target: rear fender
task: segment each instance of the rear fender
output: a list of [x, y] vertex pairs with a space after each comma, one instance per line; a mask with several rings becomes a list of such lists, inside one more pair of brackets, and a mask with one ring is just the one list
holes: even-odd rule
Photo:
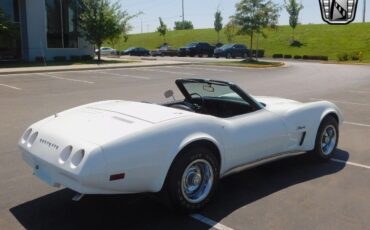
[[198, 133], [194, 133], [187, 136], [178, 144], [167, 154], [165, 167], [167, 167], [162, 170], [163, 175], [159, 178], [163, 178], [163, 180], [159, 181], [156, 185], [157, 189], [155, 190], [160, 190], [163, 186], [168, 173], [171, 166], [175, 159], [182, 150], [191, 144], [195, 142], [204, 140], [213, 143], [218, 149], [220, 153], [221, 167], [221, 172], [222, 170], [222, 162], [224, 162], [224, 157], [223, 153], [222, 144], [209, 134], [201, 132], [196, 132]]

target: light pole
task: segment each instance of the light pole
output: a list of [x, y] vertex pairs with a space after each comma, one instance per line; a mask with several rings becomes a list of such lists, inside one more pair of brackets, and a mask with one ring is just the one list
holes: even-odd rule
[[363, 7], [363, 23], [365, 23], [366, 19], [366, 0], [364, 0]]
[[143, 21], [141, 17], [141, 33], [143, 33]]
[[182, 20], [183, 24], [185, 20], [184, 13], [184, 0], [182, 0]]

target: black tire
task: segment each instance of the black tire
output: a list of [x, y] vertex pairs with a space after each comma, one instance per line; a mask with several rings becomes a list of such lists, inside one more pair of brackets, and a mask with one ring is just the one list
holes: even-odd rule
[[[183, 212], [190, 213], [195, 212], [205, 207], [210, 201], [214, 194], [218, 184], [219, 176], [219, 161], [213, 153], [208, 149], [202, 146], [194, 146], [183, 150], [180, 154], [175, 160], [172, 165], [167, 176], [165, 188], [166, 192], [169, 196], [169, 200], [172, 206], [176, 208], [176, 210]], [[190, 202], [184, 192], [182, 184], [183, 176], [187, 168], [197, 161], [201, 161], [208, 162], [212, 169], [213, 173], [213, 182], [208, 193], [207, 194], [204, 199], [203, 199], [198, 202]], [[203, 184], [203, 177], [201, 181]]]
[[[331, 115], [325, 117], [321, 123], [317, 133], [315, 143], [315, 147], [313, 151], [310, 152], [315, 155], [317, 159], [321, 160], [322, 161], [327, 161], [331, 159], [335, 154], [337, 148], [339, 137], [338, 121]], [[325, 133], [327, 129], [335, 131], [335, 137], [331, 138], [329, 137], [330, 140], [334, 140], [335, 142], [334, 143], [330, 142], [331, 143], [328, 147], [326, 153], [325, 151], [325, 147], [322, 147], [323, 141], [324, 143], [327, 139], [325, 137]], [[328, 144], [324, 145], [327, 147]]]

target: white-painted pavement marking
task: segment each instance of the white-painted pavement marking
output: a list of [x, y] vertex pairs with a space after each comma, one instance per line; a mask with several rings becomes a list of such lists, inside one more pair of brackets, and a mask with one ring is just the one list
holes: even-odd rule
[[353, 102], [343, 101], [336, 100], [326, 99], [315, 98], [311, 98], [311, 100], [329, 101], [332, 102], [346, 104], [358, 105], [363, 106], [370, 106], [370, 104], [362, 103]]
[[348, 92], [352, 93], [363, 94], [370, 94], [370, 92], [366, 91], [356, 90], [349, 90]]
[[343, 123], [345, 124], [357, 126], [368, 127], [370, 128], [370, 125], [358, 123], [346, 122]]
[[179, 75], [188, 75], [195, 76], [196, 74], [184, 72], [179, 72], [169, 71], [156, 69], [152, 68], [153, 69], [143, 68], [135, 68], [135, 70], [139, 71], [150, 72], [154, 72], [167, 73]]
[[64, 80], [76, 82], [91, 84], [93, 84], [96, 82], [81, 80], [68, 78], [62, 77], [57, 76], [49, 74], [49, 73], [46, 74], [40, 73], [37, 74], [43, 76], [56, 79], [60, 80]]
[[233, 230], [233, 229], [217, 222], [199, 214], [193, 214], [189, 216], [209, 226], [218, 230]]
[[168, 66], [165, 68], [173, 68], [188, 69], [203, 70], [217, 72], [226, 72], [230, 73], [235, 72], [231, 70], [227, 70], [219, 68], [204, 68], [200, 67], [186, 66], [180, 66], [182, 67], [176, 66]]
[[367, 169], [370, 169], [370, 166], [365, 165], [352, 162], [342, 160], [334, 158], [332, 158], [331, 161], [339, 163], [342, 163], [348, 165], [359, 167]]
[[133, 75], [123, 74], [113, 73], [105, 71], [93, 71], [95, 72], [102, 73], [114, 76], [123, 77], [133, 78], [138, 79], [142, 79], [147, 80], [151, 79], [149, 77], [141, 76]]
[[4, 84], [0, 84], [0, 86], [6, 87], [9, 88], [16, 90], [21, 90], [23, 89], [10, 85]]

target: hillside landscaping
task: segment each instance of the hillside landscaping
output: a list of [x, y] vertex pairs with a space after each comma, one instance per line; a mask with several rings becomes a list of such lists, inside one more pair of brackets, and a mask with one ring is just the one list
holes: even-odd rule
[[[276, 29], [272, 30], [266, 30], [267, 37], [259, 36], [258, 47], [265, 50], [265, 56], [271, 57], [275, 54], [289, 55], [293, 56], [328, 56], [330, 60], [336, 60], [344, 56], [350, 56], [358, 55], [363, 61], [370, 62], [370, 23], [354, 23], [343, 26], [336, 26], [324, 24], [317, 24], [301, 25], [296, 28], [295, 35], [295, 40], [300, 42], [291, 47], [291, 37], [292, 31], [289, 26], [280, 26]], [[181, 47], [190, 42], [199, 41], [207, 42], [213, 45], [217, 43], [217, 32], [213, 29], [182, 30], [170, 31], [166, 34], [167, 43], [174, 47]], [[127, 49], [129, 47], [143, 47], [149, 49], [156, 49], [163, 43], [163, 39], [158, 32], [148, 33], [130, 35], [126, 43], [121, 39], [114, 48], [121, 50]], [[246, 36], [235, 36], [233, 43], [241, 43], [249, 46], [250, 38]], [[221, 31], [219, 40], [223, 43], [228, 43], [225, 34]], [[257, 46], [257, 40], [255, 36], [254, 43], [254, 50]]]

